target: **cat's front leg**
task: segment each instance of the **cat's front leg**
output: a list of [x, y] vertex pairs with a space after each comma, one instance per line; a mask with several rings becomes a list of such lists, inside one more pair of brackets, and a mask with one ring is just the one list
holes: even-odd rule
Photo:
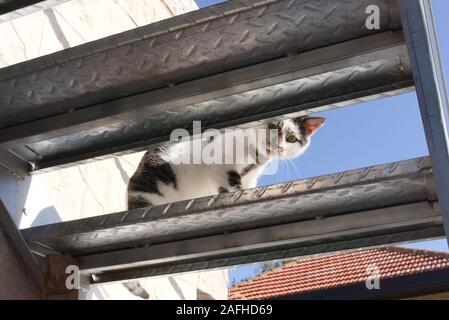
[[221, 193], [232, 192], [237, 191], [242, 189], [242, 185], [241, 176], [238, 172], [234, 170], [229, 170], [231, 171], [227, 171], [227, 183], [225, 186], [221, 186], [218, 188], [218, 192]]

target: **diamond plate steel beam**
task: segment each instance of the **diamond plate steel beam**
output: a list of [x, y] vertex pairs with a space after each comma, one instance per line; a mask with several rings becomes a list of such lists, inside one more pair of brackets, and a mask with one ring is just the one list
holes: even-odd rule
[[217, 195], [148, 208], [139, 209], [22, 230], [23, 234], [32, 249], [45, 255], [45, 247], [61, 253], [76, 256], [142, 246], [146, 246], [164, 242], [202, 237], [227, 232], [235, 232], [246, 229], [295, 222], [393, 206], [421, 201], [433, 201], [436, 199], [429, 158], [419, 158], [411, 160], [366, 168], [282, 184]]
[[[66, 112], [156, 88], [167, 86], [292, 54], [309, 50], [383, 31], [400, 29], [400, 21], [395, 2], [383, 0], [346, 1], [330, 0], [313, 2], [305, 0], [290, 1], [282, 0], [255, 0], [235, 1], [231, 0], [214, 6], [175, 17], [69, 49], [5, 68], [0, 71], [0, 121], [0, 128], [3, 128], [56, 114]], [[369, 30], [365, 27], [366, 7], [375, 4], [380, 8], [382, 25], [380, 30]]]
[[102, 274], [95, 274], [90, 281], [94, 284], [111, 282], [143, 277], [151, 277], [190, 272], [249, 264], [256, 262], [260, 262], [326, 253], [364, 247], [373, 247], [387, 245], [400, 244], [405, 242], [440, 237], [444, 233], [443, 226], [425, 226], [419, 230], [415, 230], [400, 232], [398, 231], [381, 235], [373, 235], [368, 238], [364, 238], [338, 241], [325, 243], [313, 244], [302, 247], [268, 250], [262, 252], [242, 255], [237, 254], [233, 257], [215, 258], [210, 257], [207, 261], [181, 261], [177, 263], [162, 265], [147, 266], [136, 270], [123, 270]]
[[245, 124], [254, 125], [250, 122], [300, 111], [308, 112], [333, 108], [352, 103], [410, 90], [413, 83], [402, 32], [386, 32], [291, 56], [188, 82], [172, 88], [161, 89], [72, 112], [9, 128], [0, 131], [0, 144], [13, 150], [19, 154], [32, 150], [34, 154], [22, 156], [34, 163], [34, 171], [71, 165], [90, 158], [96, 159], [146, 149], [152, 145], [167, 141], [172, 130], [178, 128], [191, 129], [192, 120], [202, 120], [203, 129]]
[[294, 257], [310, 254], [364, 247], [369, 247], [427, 238], [439, 237], [444, 234], [438, 203], [421, 202], [412, 204], [354, 213], [330, 217], [230, 233], [194, 239], [157, 244], [146, 248], [137, 248], [90, 255], [80, 257], [80, 268], [84, 274], [91, 274], [94, 284], [169, 274], [224, 267], [274, 259]]

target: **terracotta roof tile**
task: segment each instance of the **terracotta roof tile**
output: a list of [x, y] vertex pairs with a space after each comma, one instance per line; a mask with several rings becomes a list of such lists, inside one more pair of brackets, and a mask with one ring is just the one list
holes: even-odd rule
[[245, 281], [231, 288], [229, 294], [229, 299], [266, 299], [274, 297], [315, 291], [358, 283], [364, 283], [368, 275], [367, 267], [374, 264], [379, 270], [381, 278], [389, 278], [413, 274], [438, 269], [449, 269], [449, 254], [445, 253], [396, 247], [385, 248], [362, 249], [299, 259]]

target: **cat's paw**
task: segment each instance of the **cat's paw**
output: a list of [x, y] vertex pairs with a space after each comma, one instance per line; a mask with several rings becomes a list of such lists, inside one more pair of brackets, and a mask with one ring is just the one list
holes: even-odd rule
[[228, 190], [228, 192], [233, 192], [241, 189], [242, 187], [241, 175], [236, 171], [234, 170], [232, 170], [227, 172], [228, 178], [228, 187], [226, 187]]
[[242, 186], [241, 178], [240, 174], [236, 171], [232, 170], [227, 172], [228, 178], [227, 176], [228, 184], [229, 185], [224, 186], [220, 186], [218, 189], [218, 193], [224, 193], [233, 192], [241, 190]]
[[220, 186], [217, 191], [219, 191], [217, 192], [221, 194], [223, 193], [227, 193], [229, 192], [228, 188], [221, 186]]
[[220, 186], [218, 189], [218, 193], [230, 193], [241, 190], [241, 187], [237, 187], [225, 186], [227, 187]]

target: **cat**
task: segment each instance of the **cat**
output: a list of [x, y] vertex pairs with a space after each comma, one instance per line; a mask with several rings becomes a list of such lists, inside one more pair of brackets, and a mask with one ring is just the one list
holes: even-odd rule
[[[214, 137], [201, 138], [197, 145], [202, 150], [211, 150], [215, 152], [206, 153], [215, 155], [217, 150], [221, 151], [215, 159], [217, 163], [206, 162], [201, 153], [199, 162], [192, 163], [193, 151], [198, 151], [190, 140], [173, 144], [165, 148], [156, 149], [145, 153], [136, 171], [129, 181], [127, 190], [128, 210], [173, 202], [255, 187], [258, 179], [262, 172], [273, 159], [291, 159], [300, 156], [310, 145], [311, 137], [325, 122], [324, 117], [303, 116], [269, 123], [252, 128], [253, 132], [260, 132], [265, 134], [260, 136], [254, 135], [241, 136], [242, 132], [223, 133]], [[148, 299], [149, 295], [137, 281], [123, 283], [131, 293], [144, 299]], [[244, 148], [243, 152], [237, 153], [237, 145]], [[245, 139], [246, 143], [241, 144], [241, 140]]]

